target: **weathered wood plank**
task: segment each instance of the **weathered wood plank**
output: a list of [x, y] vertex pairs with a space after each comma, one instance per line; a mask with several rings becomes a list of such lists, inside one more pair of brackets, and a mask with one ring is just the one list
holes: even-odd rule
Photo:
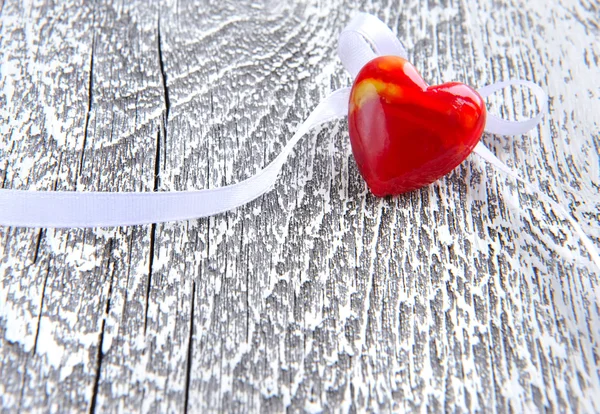
[[[599, 276], [569, 225], [528, 191], [474, 157], [431, 187], [392, 200], [369, 196], [353, 162], [344, 122], [335, 122], [303, 138], [274, 191], [240, 209], [207, 219], [118, 229], [68, 230], [0, 228], [0, 402], [5, 410], [62, 411], [284, 411], [570, 411], [600, 411], [600, 310], [593, 292]], [[511, 77], [529, 78], [541, 84], [551, 96], [551, 113], [537, 130], [524, 137], [483, 137], [498, 156], [567, 207], [599, 246], [600, 234], [600, 99], [598, 7], [594, 1], [435, 1], [373, 2], [349, 5], [342, 2], [158, 2], [26, 2], [5, 0], [0, 8], [0, 133], [0, 182], [6, 188], [133, 190], [164, 190], [214, 187], [243, 180], [272, 159], [322, 96], [349, 81], [335, 55], [336, 36], [355, 10], [372, 11], [398, 32], [417, 68], [431, 84], [455, 79], [476, 86]], [[518, 89], [498, 95], [489, 108], [514, 118], [537, 109], [533, 99]]]

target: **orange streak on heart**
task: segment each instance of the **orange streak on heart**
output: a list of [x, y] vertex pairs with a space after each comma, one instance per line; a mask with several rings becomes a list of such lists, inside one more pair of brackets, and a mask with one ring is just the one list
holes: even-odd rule
[[352, 96], [351, 102], [353, 105], [351, 110], [360, 109], [364, 103], [372, 99], [377, 99], [382, 98], [388, 103], [399, 102], [404, 97], [403, 88], [395, 84], [382, 81], [382, 80], [370, 78], [362, 81], [356, 86]]

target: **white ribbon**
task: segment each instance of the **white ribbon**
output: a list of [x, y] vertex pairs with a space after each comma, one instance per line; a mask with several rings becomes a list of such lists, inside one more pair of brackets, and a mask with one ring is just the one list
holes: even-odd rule
[[278, 156], [263, 169], [253, 176], [236, 184], [217, 188], [193, 191], [151, 192], [80, 192], [56, 191], [0, 190], [0, 225], [6, 225], [28, 227], [103, 227], [132, 225], [191, 219], [209, 216], [233, 209], [252, 201], [272, 188], [284, 163], [296, 144], [311, 128], [346, 115], [350, 88], [344, 88], [334, 92], [321, 102], [296, 132], [293, 137]]
[[[277, 157], [266, 167], [253, 176], [239, 183], [218, 188], [195, 191], [167, 192], [93, 192], [37, 191], [0, 189], [0, 225], [30, 227], [104, 227], [143, 224], [200, 218], [213, 215], [236, 208], [253, 200], [272, 189], [282, 168], [293, 148], [302, 136], [316, 126], [347, 115], [350, 88], [343, 88], [332, 93], [317, 106]], [[407, 57], [406, 51], [399, 40], [385, 24], [372, 15], [358, 14], [341, 33], [339, 39], [338, 54], [344, 66], [354, 78], [365, 64], [377, 56], [392, 55]], [[541, 111], [534, 117], [523, 121], [510, 121], [488, 114], [485, 130], [493, 134], [512, 135], [523, 134], [536, 127], [547, 110], [547, 96], [539, 86], [529, 81], [512, 80], [483, 87], [478, 91], [484, 98], [497, 91], [512, 85], [529, 87], [536, 96]], [[519, 175], [499, 160], [480, 142], [474, 150], [481, 157], [520, 182], [547, 201], [569, 221], [579, 235], [596, 265], [600, 268], [600, 258], [593, 243], [585, 234], [579, 225], [563, 208], [532, 185], [521, 179]]]

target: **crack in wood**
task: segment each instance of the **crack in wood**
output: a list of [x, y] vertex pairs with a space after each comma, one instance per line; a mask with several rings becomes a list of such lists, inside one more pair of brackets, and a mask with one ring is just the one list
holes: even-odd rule
[[[145, 299], [146, 298], [144, 318], [144, 334], [146, 334], [147, 327], [151, 288], [153, 272], [155, 250], [156, 228], [156, 223], [151, 224], [150, 235], [149, 257], [148, 274]], [[160, 171], [160, 160], [161, 142], [160, 131], [157, 135], [154, 170], [154, 182], [153, 191], [158, 192]]]
[[42, 235], [43, 235], [44, 229], [40, 229], [38, 232], [34, 250], [34, 256], [32, 260], [33, 265], [34, 264], [37, 262], [40, 248]]
[[[154, 177], [153, 190], [154, 192], [158, 191], [159, 186], [160, 168], [161, 139], [161, 135], [158, 131], [156, 141], [155, 155], [154, 166]], [[166, 133], [166, 127], [165, 130]]]
[[22, 376], [21, 387], [17, 412], [21, 412], [26, 389], [25, 382], [29, 372], [29, 363], [32, 353], [34, 356], [37, 352], [37, 348], [40, 326], [41, 322], [41, 318], [43, 311], [45, 295], [48, 277], [50, 272], [50, 266], [48, 266], [42, 287], [42, 291], [40, 300], [39, 311], [37, 318], [36, 329], [34, 339], [34, 343], [32, 348], [31, 353], [26, 354], [25, 359], [25, 368]]
[[63, 153], [62, 151], [59, 155], [58, 164], [56, 168], [57, 173], [52, 186], [52, 190], [55, 191], [56, 191], [58, 187], [58, 183], [60, 178], [60, 171], [62, 166], [63, 158]]
[[6, 188], [6, 182], [8, 174], [8, 161], [6, 161], [5, 164], [4, 172], [2, 180], [2, 183], [0, 188]]
[[[165, 114], [162, 129], [166, 146], [167, 132], [170, 109], [170, 101], [162, 51], [162, 44], [160, 24], [160, 17], [157, 21], [157, 45], [159, 64], [163, 89], [165, 109]], [[149, 260], [147, 282], [145, 296], [144, 325], [143, 331], [145, 336], [147, 331], [149, 307], [150, 303], [150, 295], [152, 283], [155, 250], [156, 228], [156, 223], [152, 223], [150, 232]], [[159, 186], [161, 150], [161, 133], [158, 132], [156, 140], [154, 171], [154, 179], [153, 192], [158, 191]]]
[[169, 91], [168, 87], [167, 78], [164, 66], [164, 61], [162, 49], [162, 43], [160, 23], [160, 17], [157, 24], [157, 41], [159, 64], [160, 70], [163, 89], [164, 96], [165, 112], [165, 130], [168, 122], [170, 111], [170, 102]]
[[146, 336], [147, 329], [149, 308], [151, 287], [152, 283], [153, 270], [154, 258], [155, 242], [156, 234], [156, 223], [151, 224], [150, 236], [149, 257], [149, 261], [147, 282], [145, 296], [144, 326], [143, 331]]
[[81, 149], [81, 153], [79, 161], [79, 165], [78, 174], [80, 177], [83, 173], [83, 168], [85, 153], [88, 137], [89, 123], [93, 100], [93, 83], [94, 61], [95, 39], [95, 34], [92, 39], [92, 44], [90, 56], [89, 72], [88, 83], [88, 90], [87, 109], [84, 124], [84, 135]]
[[192, 283], [192, 290], [190, 318], [189, 329], [188, 345], [186, 361], [185, 393], [184, 396], [184, 413], [188, 413], [189, 401], [189, 395], [191, 380], [191, 372], [193, 352], [194, 319], [195, 311], [195, 305], [196, 285], [194, 280]]
[[113, 263], [113, 267], [111, 273], [105, 309], [102, 318], [101, 326], [98, 343], [98, 349], [96, 357], [96, 361], [94, 381], [91, 400], [89, 409], [89, 413], [94, 413], [96, 410], [98, 391], [101, 374], [101, 370], [104, 354], [102, 350], [104, 341], [106, 321], [110, 311], [112, 293], [114, 277], [116, 271], [116, 267], [113, 262], [112, 255], [114, 245], [114, 241], [111, 237], [108, 247], [109, 256], [107, 266], [107, 270]]
[[50, 266], [48, 266], [45, 277], [43, 282], [40, 303], [40, 310], [37, 318], [37, 322], [33, 348], [32, 347], [33, 355], [37, 353], [38, 340], [40, 327], [44, 304], [47, 282], [50, 272]]
[[244, 251], [244, 255], [246, 260], [245, 275], [246, 295], [245, 300], [246, 314], [245, 335], [246, 343], [249, 343], [250, 319], [250, 302], [249, 298], [250, 292], [250, 261], [249, 246], [244, 246], [243, 244], [245, 227], [243, 222], [241, 223], [240, 240], [240, 251]]
[[[129, 235], [128, 248], [127, 271], [126, 279], [125, 281], [125, 285], [128, 289], [125, 289], [124, 298], [124, 304], [128, 304], [130, 289], [129, 290], [132, 267], [132, 257], [134, 249], [133, 242], [134, 238], [134, 234], [136, 231], [136, 227], [133, 228]], [[127, 313], [123, 312], [122, 314], [121, 323], [123, 323], [126, 317]]]

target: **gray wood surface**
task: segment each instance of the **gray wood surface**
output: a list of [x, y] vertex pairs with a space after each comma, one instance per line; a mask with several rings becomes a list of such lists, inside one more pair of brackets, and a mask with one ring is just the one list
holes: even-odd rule
[[[287, 165], [275, 190], [242, 208], [207, 219], [113, 229], [68, 230], [0, 228], [0, 402], [3, 411], [113, 411], [390, 412], [600, 412], [600, 306], [593, 292], [599, 275], [570, 225], [529, 191], [474, 156], [432, 186], [397, 198], [378, 199], [368, 194], [353, 162], [345, 122], [337, 121], [304, 138]], [[389, 24], [407, 46], [412, 61], [429, 83], [458, 80], [477, 87], [510, 77], [536, 80], [550, 95], [550, 115], [530, 134], [513, 138], [484, 135], [483, 140], [494, 153], [566, 207], [600, 248], [600, 8], [596, 0], [529, 0], [281, 1], [277, 0], [163, 1], [0, 0], [0, 185], [5, 188], [132, 191], [212, 188], [245, 179], [275, 157], [301, 121], [327, 92], [351, 82], [336, 56], [336, 36], [357, 10], [372, 12]], [[519, 88], [496, 94], [489, 108], [512, 119], [535, 112], [535, 100]]]

